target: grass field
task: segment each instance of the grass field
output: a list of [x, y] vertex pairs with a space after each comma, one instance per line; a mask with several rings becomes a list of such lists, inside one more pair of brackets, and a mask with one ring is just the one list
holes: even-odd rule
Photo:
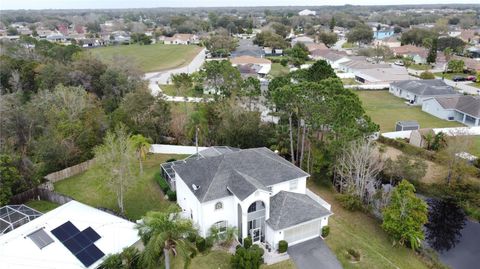
[[473, 147], [470, 153], [477, 156], [478, 157], [480, 157], [480, 136], [474, 136], [473, 141]]
[[271, 76], [276, 77], [277, 77], [285, 75], [289, 73], [289, 68], [285, 66], [283, 66], [279, 63], [272, 63], [272, 67], [270, 73]]
[[60, 205], [52, 202], [40, 200], [31, 200], [26, 203], [25, 204], [30, 207], [39, 211], [43, 213], [45, 213], [54, 209], [58, 207]]
[[463, 126], [461, 123], [442, 120], [422, 111], [420, 106], [409, 106], [404, 103], [404, 100], [394, 96], [387, 91], [356, 91], [363, 104], [363, 106], [367, 113], [372, 119], [376, 123], [380, 125], [380, 132], [386, 132], [395, 131], [395, 122], [402, 120], [415, 120], [419, 122], [420, 128], [449, 127]]
[[346, 85], [357, 85], [360, 83], [353, 78], [343, 78], [341, 79], [343, 84]]
[[432, 67], [430, 65], [424, 64], [412, 64], [408, 67], [411, 69], [418, 70], [425, 70], [423, 71], [430, 70]]
[[191, 62], [191, 61], [198, 53], [202, 48], [198, 46], [188, 45], [166, 45], [162, 44], [142, 45], [135, 44], [133, 45], [109, 46], [92, 49], [90, 51], [102, 60], [110, 63], [114, 57], [118, 56], [130, 58], [138, 64], [142, 71], [147, 72], [159, 71], [181, 67]]
[[[124, 202], [127, 217], [134, 220], [140, 219], [147, 212], [153, 210], [161, 210], [167, 207], [171, 203], [164, 199], [163, 194], [154, 179], [154, 174], [160, 170], [160, 164], [171, 158], [181, 159], [186, 156], [178, 155], [171, 155], [153, 154], [148, 156], [144, 163], [144, 174], [139, 176], [137, 165], [134, 172], [138, 175], [133, 183], [126, 193]], [[111, 191], [107, 181], [105, 172], [102, 167], [97, 166], [90, 169], [83, 173], [67, 179], [55, 183], [55, 191], [61, 193], [68, 195], [81, 202], [96, 207], [103, 207], [118, 211], [115, 194]]]
[[[334, 193], [330, 188], [317, 186], [314, 182], [309, 182], [309, 188], [315, 192], [332, 205], [332, 211], [335, 214], [329, 218], [330, 234], [325, 240], [330, 249], [334, 252], [344, 268], [348, 269], [353, 268], [360, 268], [371, 269], [380, 268], [384, 269], [395, 268], [407, 269], [411, 268], [420, 269], [427, 267], [420, 258], [411, 250], [404, 247], [393, 247], [392, 242], [381, 228], [379, 221], [362, 212], [351, 212], [344, 209], [334, 198]], [[360, 261], [352, 263], [348, 257], [347, 250], [351, 248], [359, 251], [361, 255]]]

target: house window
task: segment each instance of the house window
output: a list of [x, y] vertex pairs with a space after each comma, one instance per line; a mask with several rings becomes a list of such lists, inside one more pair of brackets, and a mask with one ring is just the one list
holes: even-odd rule
[[219, 210], [223, 208], [223, 203], [221, 202], [217, 202], [215, 205], [215, 210]]
[[269, 192], [272, 192], [272, 186], [269, 186], [268, 189]]
[[291, 180], [289, 183], [289, 190], [296, 190], [298, 186], [298, 180]]
[[222, 234], [226, 232], [227, 228], [227, 221], [223, 220], [225, 221], [220, 221], [213, 224], [213, 226], [217, 229], [219, 234]]

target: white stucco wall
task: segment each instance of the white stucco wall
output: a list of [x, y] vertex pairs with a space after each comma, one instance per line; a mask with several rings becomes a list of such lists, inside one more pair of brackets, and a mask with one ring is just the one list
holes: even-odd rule
[[199, 201], [197, 198], [187, 186], [186, 184], [176, 172], [175, 176], [176, 180], [175, 179], [175, 184], [177, 195], [177, 202], [180, 207], [185, 214], [189, 216], [192, 215], [192, 221], [200, 228], [202, 221], [201, 206]]
[[453, 110], [448, 110], [443, 108], [436, 100], [432, 98], [433, 99], [428, 99], [423, 101], [422, 106], [422, 110], [441, 119], [448, 120], [449, 117], [454, 117], [454, 113], [455, 114]]
[[[207, 236], [212, 225], [220, 221], [227, 221], [227, 226], [237, 227], [237, 202], [236, 204], [234, 196], [230, 196], [224, 198], [211, 201], [207, 202], [201, 204], [201, 212], [204, 217], [203, 222], [199, 224], [200, 228], [200, 232], [203, 237]], [[223, 208], [215, 210], [215, 205], [218, 201], [223, 203]]]
[[292, 181], [288, 181], [276, 184], [271, 186], [272, 188], [272, 196], [276, 194], [281, 191], [287, 191], [305, 194], [306, 190], [306, 177], [301, 177], [303, 178], [294, 179], [298, 181], [297, 188], [295, 189], [290, 190], [290, 182]]

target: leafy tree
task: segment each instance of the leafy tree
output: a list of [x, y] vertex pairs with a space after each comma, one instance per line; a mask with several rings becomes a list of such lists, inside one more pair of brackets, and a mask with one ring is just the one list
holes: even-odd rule
[[7, 31], [7, 35], [12, 36], [18, 35], [19, 33], [17, 29], [13, 27], [8, 27]]
[[438, 39], [434, 39], [433, 38], [431, 47], [427, 56], [427, 63], [431, 64], [436, 62], [437, 54], [437, 45]]
[[394, 240], [394, 244], [404, 245], [407, 244], [413, 249], [419, 248], [424, 237], [423, 226], [427, 221], [427, 212], [428, 214], [427, 204], [420, 198], [416, 197], [415, 192], [415, 187], [406, 180], [402, 180], [399, 185], [395, 187], [391, 195], [391, 199], [388, 205], [383, 212], [383, 220], [382, 227]]
[[461, 53], [466, 45], [464, 41], [459, 38], [455, 37], [442, 37], [438, 39], [438, 50], [441, 51], [445, 51], [445, 49], [449, 48], [454, 51], [457, 52]]
[[307, 70], [306, 75], [306, 80], [312, 82], [318, 82], [328, 78], [335, 78], [337, 77], [334, 70], [333, 69], [325, 60], [320, 60], [318, 61], [317, 61]]
[[338, 37], [336, 33], [330, 32], [322, 32], [321, 34], [320, 32], [319, 38], [327, 47], [331, 47], [332, 46], [338, 41]]
[[335, 18], [333, 15], [330, 21], [329, 26], [330, 32], [333, 32], [336, 24]]
[[298, 67], [303, 64], [304, 64], [307, 59], [308, 61], [308, 55], [309, 53], [307, 47], [302, 43], [297, 43], [290, 49], [285, 50], [285, 55], [288, 56], [289, 60], [294, 66]]
[[132, 33], [131, 36], [130, 36], [133, 43], [137, 43], [143, 45], [148, 45], [152, 43], [152, 39], [144, 33]]
[[10, 156], [2, 154], [0, 157], [0, 206], [7, 204], [9, 200], [12, 195], [12, 189], [13, 185], [17, 183], [20, 179], [20, 175], [18, 171], [14, 165], [12, 160]]
[[369, 44], [373, 39], [373, 32], [371, 28], [367, 25], [363, 24], [357, 24], [357, 26], [356, 26], [348, 32], [346, 37], [347, 37], [348, 42], [352, 43], [359, 42], [357, 43]]
[[426, 162], [422, 159], [403, 154], [401, 154], [395, 159], [397, 160], [387, 159], [383, 173], [390, 177], [390, 182], [394, 185], [399, 182], [403, 179], [407, 178], [412, 181], [418, 181], [422, 179], [426, 174], [427, 166]]
[[238, 46], [238, 41], [230, 35], [225, 31], [217, 31], [219, 32], [211, 36], [205, 40], [205, 44], [207, 48], [212, 54], [212, 56], [217, 57], [228, 57], [233, 50]]
[[117, 204], [122, 214], [125, 214], [124, 199], [125, 194], [133, 180], [132, 165], [136, 154], [134, 145], [124, 125], [118, 125], [114, 131], [108, 131], [105, 137], [103, 145], [97, 146], [95, 149], [95, 157], [97, 164], [102, 166], [107, 174], [109, 183], [116, 195], [117, 199]]
[[448, 70], [455, 73], [462, 73], [464, 69], [465, 65], [465, 64], [463, 60], [450, 60], [448, 63]]
[[196, 253], [196, 248], [194, 244], [187, 239], [190, 234], [197, 234], [191, 221], [181, 217], [177, 206], [173, 205], [163, 212], [148, 212], [141, 223], [137, 226], [140, 235], [145, 247], [142, 257], [142, 263], [145, 268], [157, 268], [161, 260], [164, 259], [164, 264], [166, 269], [170, 268], [170, 253], [176, 256], [180, 254], [185, 262], [186, 269], [191, 259]]
[[143, 174], [143, 167], [142, 160], [145, 159], [150, 149], [151, 144], [150, 143], [150, 139], [147, 138], [140, 134], [136, 134], [138, 135], [132, 135], [130, 138], [136, 151], [138, 160], [139, 160], [140, 169], [140, 173]]
[[224, 60], [222, 61], [209, 61], [204, 63], [202, 71], [200, 71], [204, 81], [204, 86], [209, 90], [214, 90], [218, 95], [227, 97], [239, 91], [242, 85], [242, 81], [239, 70], [231, 65], [229, 61]]
[[398, 26], [395, 26], [394, 29], [394, 33], [397, 34], [401, 33], [402, 32], [402, 28]]
[[261, 87], [260, 82], [257, 78], [251, 77], [249, 77], [243, 81], [242, 91], [242, 95], [247, 97], [249, 101], [249, 109], [252, 110], [252, 104], [254, 100], [258, 100], [258, 96], [259, 98], [261, 94]]
[[187, 73], [181, 73], [177, 74], [172, 74], [171, 79], [172, 82], [177, 92], [177, 96], [183, 95], [187, 93], [187, 91], [191, 89], [193, 86], [193, 77], [191, 76]]
[[277, 34], [270, 31], [263, 31], [261, 32], [256, 34], [256, 36], [253, 42], [258, 45], [262, 46], [275, 48], [284, 49], [290, 46], [289, 45], [282, 36]]
[[231, 265], [232, 269], [259, 269], [263, 262], [263, 258], [264, 250], [257, 245], [254, 245], [248, 248], [242, 247], [237, 248], [235, 255], [232, 256], [231, 261]]
[[435, 39], [437, 35], [437, 34], [430, 30], [418, 28], [414, 28], [412, 29], [402, 33], [401, 40], [402, 45], [413, 44], [411, 45], [422, 46], [423, 44], [423, 40], [426, 38]]

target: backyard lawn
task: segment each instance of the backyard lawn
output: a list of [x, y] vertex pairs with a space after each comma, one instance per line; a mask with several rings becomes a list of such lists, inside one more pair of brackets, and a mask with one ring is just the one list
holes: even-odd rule
[[188, 45], [166, 45], [162, 44], [142, 45], [135, 44], [133, 45], [125, 45], [101, 47], [100, 48], [90, 49], [91, 52], [102, 60], [108, 62], [112, 61], [113, 58], [119, 56], [133, 59], [144, 72], [148, 72], [159, 71], [181, 67], [191, 62], [191, 61], [198, 53], [202, 48], [198, 46]]
[[478, 136], [474, 136], [473, 141], [473, 147], [471, 151], [470, 149], [470, 153], [477, 156], [478, 157], [480, 157], [480, 135]]
[[278, 77], [281, 76], [286, 75], [289, 73], [289, 69], [287, 66], [283, 66], [279, 63], [272, 63], [271, 72], [270, 70], [270, 75], [274, 77]]
[[[404, 247], [393, 247], [392, 242], [381, 228], [379, 221], [361, 212], [351, 212], [344, 209], [334, 198], [334, 194], [332, 190], [326, 187], [320, 187], [310, 181], [308, 183], [310, 190], [315, 192], [332, 205], [332, 210], [334, 215], [329, 218], [330, 234], [325, 240], [330, 249], [334, 252], [344, 268], [348, 269], [353, 268], [360, 268], [371, 269], [380, 268], [384, 269], [393, 268], [410, 268], [421, 269], [427, 267], [420, 258], [411, 250]], [[353, 249], [360, 252], [360, 261], [356, 262], [351, 261], [347, 252], [348, 249]]]
[[[181, 159], [187, 156], [182, 155], [174, 155], [150, 154], [144, 162], [144, 174], [137, 176], [135, 181], [126, 193], [124, 202], [126, 210], [127, 217], [133, 220], [139, 219], [147, 212], [153, 210], [162, 210], [172, 203], [164, 199], [163, 195], [158, 185], [154, 179], [154, 174], [160, 170], [160, 164], [171, 158]], [[115, 194], [110, 190], [105, 173], [102, 167], [93, 167], [85, 172], [67, 179], [55, 183], [55, 191], [70, 196], [83, 203], [96, 207], [103, 207], [118, 211]], [[136, 166], [134, 173], [138, 173], [138, 167]]]
[[357, 91], [357, 93], [362, 102], [367, 114], [371, 117], [374, 122], [380, 125], [380, 132], [386, 132], [395, 131], [395, 125], [397, 121], [404, 120], [415, 120], [419, 122], [421, 128], [430, 128], [451, 127], [464, 126], [458, 122], [442, 120], [422, 111], [420, 106], [408, 106], [404, 100], [394, 96], [387, 91]]
[[52, 202], [40, 200], [31, 200], [27, 202], [24, 204], [43, 213], [45, 213], [54, 209], [58, 207], [60, 205]]

